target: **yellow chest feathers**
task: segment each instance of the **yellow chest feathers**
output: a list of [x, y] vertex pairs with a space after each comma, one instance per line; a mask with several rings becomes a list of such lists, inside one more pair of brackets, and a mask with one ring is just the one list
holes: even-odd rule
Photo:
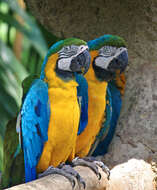
[[56, 74], [54, 70], [56, 61], [59, 55], [55, 54], [55, 55], [51, 56], [48, 61], [45, 70], [45, 80], [48, 84], [49, 89], [48, 91], [50, 103], [50, 108], [51, 112], [48, 131], [48, 141], [45, 143], [43, 152], [38, 165], [38, 171], [42, 171], [48, 168], [50, 165], [57, 166], [62, 162], [65, 162], [69, 157], [72, 158], [74, 157], [74, 151], [75, 147], [78, 128], [80, 116], [80, 112], [78, 103], [77, 98], [77, 88], [78, 84], [73, 80], [66, 82], [59, 78]]
[[[105, 98], [106, 96], [107, 82], [102, 81], [102, 82], [97, 79], [94, 72], [92, 64], [91, 64], [89, 69], [85, 77], [87, 79], [88, 85], [88, 123], [85, 129], [82, 134], [81, 134], [77, 137], [76, 152], [77, 156], [79, 156], [83, 157], [87, 155], [90, 148], [95, 139], [95, 137], [99, 131], [101, 126], [102, 119], [104, 115], [104, 111], [106, 107], [106, 100]], [[93, 63], [94, 56], [95, 58], [98, 54], [98, 52], [97, 51], [92, 51], [91, 54], [91, 60]]]
[[[88, 116], [89, 114], [89, 121], [88, 123], [90, 128], [89, 130], [93, 128], [94, 130], [93, 132], [94, 134], [97, 133], [100, 127], [100, 121], [102, 118], [104, 114], [104, 111], [106, 107], [106, 98], [105, 100], [107, 87], [107, 82], [103, 81], [99, 81], [96, 77], [94, 72], [92, 64], [91, 64], [88, 72], [85, 76], [88, 82], [88, 89], [89, 103], [88, 112], [89, 110]], [[99, 51], [92, 51], [91, 54], [91, 62], [93, 62], [93, 59], [97, 56], [98, 52]]]

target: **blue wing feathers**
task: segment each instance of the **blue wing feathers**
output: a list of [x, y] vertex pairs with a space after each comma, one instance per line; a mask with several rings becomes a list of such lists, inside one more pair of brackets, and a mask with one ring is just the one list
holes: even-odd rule
[[22, 131], [23, 147], [24, 151], [25, 169], [25, 181], [27, 182], [36, 179], [36, 167], [42, 152], [44, 144], [48, 139], [48, 127], [50, 115], [50, 110], [48, 94], [48, 88], [46, 83], [40, 79], [38, 79], [34, 81], [34, 82], [26, 96], [21, 111], [21, 125]]
[[81, 109], [80, 120], [78, 132], [78, 135], [81, 134], [87, 125], [88, 123], [88, 84], [86, 80], [82, 75], [76, 74], [76, 80], [79, 85], [77, 88], [77, 93], [78, 101], [81, 101]]
[[[28, 159], [25, 159], [25, 182], [28, 182], [36, 179], [37, 178], [36, 169], [35, 168], [31, 168], [29, 164]], [[24, 151], [24, 155], [27, 155], [27, 152]]]
[[112, 116], [109, 130], [107, 135], [105, 139], [104, 148], [104, 152], [107, 153], [109, 145], [111, 142], [113, 138], [116, 128], [117, 124], [120, 114], [122, 103], [121, 95], [120, 92], [113, 83], [110, 83], [109, 87], [112, 95], [112, 106], [113, 112]]
[[95, 150], [93, 154], [93, 156], [104, 155], [106, 152], [107, 154], [108, 148], [113, 138], [116, 128], [119, 116], [120, 116], [120, 112], [122, 104], [122, 101], [120, 92], [116, 86], [113, 81], [111, 82], [109, 82], [108, 87], [110, 91], [112, 100], [112, 115], [110, 123], [108, 132], [106, 136], [99, 144]]
[[37, 104], [34, 109], [35, 109], [35, 112], [38, 117], [40, 117], [41, 111], [41, 102], [42, 101], [38, 100]]

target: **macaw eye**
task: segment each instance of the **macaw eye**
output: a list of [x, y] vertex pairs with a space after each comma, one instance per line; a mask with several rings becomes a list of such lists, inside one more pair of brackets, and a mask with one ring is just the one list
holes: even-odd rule
[[116, 52], [116, 49], [118, 48], [111, 46], [105, 46], [100, 49], [99, 50], [99, 55], [101, 55], [107, 57], [114, 56]]
[[69, 46], [68, 46], [64, 47], [65, 52], [66, 51], [68, 51], [72, 48]]
[[80, 50], [84, 49], [84, 46], [80, 46]]

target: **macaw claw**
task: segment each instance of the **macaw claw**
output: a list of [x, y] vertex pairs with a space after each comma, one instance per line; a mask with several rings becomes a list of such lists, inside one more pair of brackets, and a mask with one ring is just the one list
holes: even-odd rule
[[92, 161], [86, 160], [85, 158], [81, 158], [77, 157], [72, 161], [72, 165], [73, 167], [76, 166], [83, 166], [88, 167], [95, 173], [99, 180], [101, 179], [101, 175], [99, 171], [98, 170], [97, 164]]
[[83, 186], [84, 190], [86, 188], [86, 184], [84, 180], [79, 174], [76, 170], [75, 170], [69, 165], [67, 165], [63, 163], [58, 166], [58, 167], [62, 169], [63, 170], [76, 178], [79, 186], [81, 186], [79, 185]]
[[102, 161], [98, 161], [95, 157], [91, 156], [87, 157], [85, 157], [84, 160], [91, 162], [93, 162], [101, 168], [107, 175], [107, 178], [109, 181], [110, 177], [110, 170]]
[[90, 168], [91, 168], [98, 177], [99, 181], [101, 179], [101, 175], [98, 170], [97, 166], [98, 166], [107, 174], [107, 178], [109, 181], [110, 175], [110, 171], [109, 169], [103, 162], [99, 161], [94, 157], [90, 157], [78, 158], [79, 157], [75, 158], [72, 162], [74, 166], [79, 166], [77, 165], [86, 166]]
[[94, 163], [98, 165], [107, 175], [107, 179], [109, 180], [110, 178], [110, 169], [101, 161], [94, 161]]
[[67, 178], [70, 182], [72, 186], [72, 188], [74, 188], [76, 184], [75, 185], [75, 180], [73, 176], [72, 176], [68, 173], [63, 170], [58, 168], [54, 168], [53, 166], [49, 166], [47, 170], [46, 170], [42, 173], [38, 174], [38, 178], [41, 178], [47, 176], [51, 174], [58, 174], [63, 176]]
[[75, 179], [76, 178], [78, 182], [79, 187], [81, 184], [85, 190], [86, 185], [84, 180], [83, 179], [79, 174], [78, 172], [73, 169], [70, 165], [66, 165], [63, 163], [61, 164], [56, 168], [52, 166], [49, 166], [47, 170], [42, 173], [38, 174], [38, 178], [44, 177], [51, 174], [58, 174], [63, 176], [67, 178], [70, 182], [72, 186], [72, 189], [74, 189], [76, 184]]

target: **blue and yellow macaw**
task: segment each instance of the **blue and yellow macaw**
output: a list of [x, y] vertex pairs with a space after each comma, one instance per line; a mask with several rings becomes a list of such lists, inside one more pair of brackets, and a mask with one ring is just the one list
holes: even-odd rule
[[77, 88], [78, 84], [75, 77], [76, 73], [86, 73], [89, 67], [90, 61], [90, 57], [87, 44], [82, 40], [74, 38], [70, 38], [58, 42], [51, 47], [43, 63], [40, 79], [35, 79], [25, 98], [19, 115], [20, 125], [19, 131], [21, 134], [21, 145], [24, 153], [25, 171], [25, 181], [27, 182], [37, 178], [37, 173], [41, 173], [48, 169], [49, 166], [57, 167], [59, 164], [68, 160], [71, 161], [75, 155], [75, 147], [80, 117], [80, 110], [77, 97]]
[[[110, 35], [105, 35], [93, 40], [89, 41], [88, 44], [90, 50], [91, 60], [90, 68], [86, 74], [85, 77], [88, 83], [88, 124], [84, 128], [78, 135], [76, 143], [76, 152], [75, 156], [81, 157], [82, 158], [87, 156], [93, 144], [100, 144], [94, 141], [100, 141], [104, 134], [99, 134], [104, 126], [108, 126], [110, 122], [112, 115], [112, 107], [111, 109], [112, 101], [112, 93], [111, 89], [108, 85], [108, 82], [116, 76], [116, 73], [124, 71], [128, 63], [128, 55], [124, 39], [118, 36]], [[104, 122], [104, 116], [106, 122]], [[100, 138], [95, 138], [98, 136]], [[97, 146], [94, 146], [94, 150], [95, 148]], [[94, 151], [92, 148], [92, 152]]]

